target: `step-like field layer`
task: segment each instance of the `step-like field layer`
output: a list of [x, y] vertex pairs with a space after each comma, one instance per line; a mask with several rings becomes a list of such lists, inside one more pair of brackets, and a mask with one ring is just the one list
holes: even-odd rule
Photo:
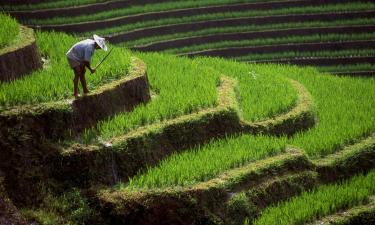
[[[37, 32], [36, 41], [42, 55], [47, 61], [42, 69], [34, 72], [28, 76], [14, 81], [10, 83], [0, 83], [0, 107], [6, 107], [24, 104], [31, 104], [68, 99], [72, 98], [74, 72], [69, 66], [65, 54], [69, 49], [78, 39], [62, 33], [43, 33]], [[130, 63], [130, 52], [126, 50], [114, 47], [111, 57], [106, 62], [102, 64], [99, 70], [94, 75], [86, 74], [89, 89], [92, 90], [104, 84], [120, 78], [125, 75], [128, 71]], [[105, 53], [98, 50], [93, 58], [92, 65], [96, 65]]]
[[[240, 221], [246, 216], [252, 218], [259, 216], [260, 212], [266, 207], [299, 194], [304, 190], [309, 190], [321, 183], [328, 182], [324, 179], [320, 180], [320, 174], [324, 170], [319, 170], [319, 174], [311, 171], [322, 165], [313, 163], [303, 154], [295, 149], [287, 149], [284, 153], [262, 160], [249, 163], [237, 168], [227, 170], [214, 178], [203, 182], [194, 183], [183, 188], [176, 186], [160, 189], [143, 189], [122, 186], [100, 191], [99, 198], [104, 216], [113, 222], [126, 221], [135, 224], [143, 224], [141, 220], [148, 220], [152, 218], [155, 223], [159, 224], [163, 219], [163, 215], [167, 216], [171, 221], [187, 220], [193, 223], [202, 219], [209, 221], [213, 220], [212, 215], [216, 214], [215, 221]], [[370, 137], [343, 150], [344, 154], [337, 154], [323, 158], [326, 171], [333, 171], [337, 170], [346, 173], [343, 177], [338, 176], [330, 180], [335, 182], [339, 179], [348, 178], [359, 171], [367, 172], [374, 167], [374, 137]], [[362, 164], [362, 159], [368, 159], [369, 164]], [[241, 195], [248, 203], [241, 202]], [[233, 207], [241, 211], [231, 210]], [[340, 164], [342, 168], [335, 168]]]
[[[340, 49], [346, 50], [347, 49], [355, 49], [358, 45], [357, 49], [365, 49], [371, 47], [372, 42], [371, 38], [375, 33], [343, 34], [332, 34], [322, 35], [313, 35], [289, 37], [257, 39], [240, 41], [225, 41], [186, 47], [174, 49], [169, 49], [163, 52], [170, 53], [177, 53], [180, 55], [186, 55], [190, 56], [199, 55], [222, 56], [238, 56], [252, 53], [250, 52], [259, 53], [263, 52], [267, 53], [285, 51], [314, 51], [314, 47], [316, 51], [320, 50], [329, 49], [335, 50]], [[244, 47], [249, 46], [251, 47]]]
[[335, 214], [331, 215], [328, 216], [313, 222], [309, 224], [312, 225], [318, 225], [322, 224], [333, 225], [337, 225], [364, 224], [374, 224], [375, 222], [375, 196], [371, 195], [373, 196], [370, 196], [368, 202], [362, 205], [361, 205], [351, 208], [347, 210], [343, 210]]
[[[298, 32], [303, 34], [303, 31], [320, 31], [319, 28], [327, 31], [338, 29], [335, 27], [343, 27], [348, 33], [356, 31], [361, 31], [362, 26], [362, 32], [367, 28], [371, 29], [371, 25], [365, 25], [373, 23], [375, 19], [369, 18], [354, 18], [356, 19], [338, 20], [323, 21], [323, 20], [288, 23], [277, 22], [263, 25], [257, 25], [251, 24], [239, 26], [216, 27], [193, 31], [186, 31], [164, 35], [159, 35], [140, 37], [134, 40], [127, 40], [119, 45], [136, 49], [137, 50], [152, 51], [178, 47], [211, 41], [226, 40], [237, 40], [242, 37], [242, 39], [259, 35], [271, 34], [273, 37], [278, 30], [286, 35], [292, 34], [294, 32]], [[237, 34], [239, 36], [233, 36]]]
[[365, 176], [359, 176], [352, 179], [341, 184], [322, 186], [311, 192], [306, 192], [299, 196], [294, 198], [289, 201], [267, 209], [263, 212], [259, 219], [255, 220], [254, 224], [258, 225], [263, 224], [299, 224], [308, 222], [316, 218], [331, 214], [341, 209], [349, 208], [363, 203], [368, 200], [369, 197], [375, 193], [375, 173], [374, 171]]
[[[138, 26], [146, 27], [159, 25], [174, 24], [186, 22], [197, 22], [199, 21], [229, 18], [250, 17], [258, 17], [268, 15], [305, 14], [311, 13], [326, 12], [332, 11], [333, 12], [347, 11], [366, 10], [371, 9], [371, 3], [361, 2], [355, 4], [351, 3], [346, 3], [328, 4], [323, 7], [321, 7], [319, 2], [314, 3], [314, 1], [310, 2], [299, 1], [300, 4], [292, 5], [288, 7], [286, 2], [273, 2], [269, 3], [268, 10], [261, 10], [263, 9], [254, 10], [252, 5], [237, 6], [237, 9], [232, 7], [235, 5], [209, 8], [195, 8], [193, 7], [185, 10], [167, 11], [159, 13], [150, 13], [121, 17], [116, 17], [110, 15], [108, 20], [105, 16], [99, 17], [99, 14], [93, 14], [88, 16], [91, 17], [95, 16], [97, 20], [92, 21], [86, 16], [76, 19], [73, 17], [42, 20], [32, 20], [31, 23], [37, 25], [41, 25], [43, 29], [52, 29], [71, 32], [79, 32], [102, 29], [105, 28], [118, 26], [133, 23], [133, 29]], [[84, 25], [81, 30], [78, 29], [79, 25]], [[109, 12], [104, 12], [101, 14], [112, 14]], [[121, 31], [132, 30], [132, 29], [124, 29]], [[116, 28], [118, 33], [120, 27]], [[53, 24], [51, 25], [43, 25], [45, 24]], [[61, 25], [54, 25], [58, 23]], [[217, 10], [219, 8], [222, 10]]]
[[37, 69], [38, 69], [42, 66], [40, 57], [35, 41], [34, 33], [32, 29], [21, 26], [17, 23], [17, 21], [1, 13], [0, 14], [0, 23], [2, 24], [2, 28], [0, 31], [0, 82], [10, 81], [18, 78]]
[[2, 29], [0, 31], [0, 49], [4, 48], [6, 46], [11, 43], [13, 39], [15, 39], [19, 32], [19, 26], [16, 20], [2, 13], [0, 13], [0, 21], [2, 25]]
[[[326, 155], [336, 151], [345, 145], [361, 138], [369, 134], [374, 131], [374, 124], [372, 118], [374, 102], [371, 97], [375, 94], [373, 90], [374, 85], [373, 80], [346, 78], [341, 78], [329, 76], [322, 76], [312, 69], [301, 70], [295, 67], [267, 65], [262, 67], [272, 68], [273, 74], [290, 76], [304, 84], [311, 93], [318, 106], [316, 109], [319, 122], [315, 127], [304, 133], [298, 133], [285, 143], [297, 146], [304, 150], [310, 157], [317, 157]], [[276, 142], [286, 142], [282, 139], [256, 139], [248, 142], [246, 141], [242, 142], [237, 138], [216, 143], [212, 143], [213, 147], [204, 147], [192, 150], [182, 155], [176, 155], [164, 160], [166, 161], [154, 168], [150, 168], [148, 172], [140, 176], [135, 180], [141, 180], [149, 186], [161, 184], [163, 186], [170, 186], [177, 185], [181, 174], [188, 174], [190, 178], [181, 179], [185, 182], [189, 183], [215, 175], [210, 173], [208, 169], [204, 169], [200, 170], [198, 165], [207, 165], [206, 160], [199, 156], [209, 151], [210, 155], [208, 158], [217, 160], [221, 163], [208, 164], [214, 168], [220, 168], [223, 164], [221, 160], [229, 162], [226, 156], [221, 155], [217, 145], [222, 146], [223, 152], [234, 151], [233, 146], [238, 146], [238, 150], [244, 150], [249, 155], [247, 159], [243, 161], [237, 161], [238, 164], [268, 156], [266, 152], [261, 156], [249, 156], [253, 153], [261, 152], [260, 150], [248, 151], [249, 146], [255, 146], [259, 140], [260, 149], [266, 149], [263, 145]], [[225, 68], [230, 63], [223, 60], [211, 59], [203, 59], [206, 65], [221, 65], [221, 68]], [[361, 99], [366, 98], [369, 100], [349, 101], [347, 99]], [[185, 163], [191, 167], [185, 166], [180, 168], [181, 163]], [[268, 154], [272, 154], [273, 150], [270, 148]]]
[[1, 134], [7, 137], [0, 143], [7, 143], [8, 138], [12, 138], [15, 133], [19, 132], [37, 138], [43, 137], [50, 138], [60, 138], [66, 136], [74, 135], [84, 129], [96, 124], [98, 120], [101, 120], [120, 112], [132, 110], [136, 105], [147, 103], [150, 99], [149, 87], [144, 63], [138, 59], [134, 58], [131, 65], [131, 70], [127, 76], [102, 86], [94, 91], [82, 97], [68, 101], [54, 101], [31, 105], [20, 105], [0, 110]]
[[6, 3], [1, 7], [5, 10], [13, 11], [14, 10], [24, 10], [43, 9], [54, 8], [63, 7], [76, 6], [95, 3], [104, 2], [104, 0], [81, 0], [77, 1], [67, 0], [69, 1], [63, 0], [54, 1], [36, 0], [29, 0], [26, 5], [24, 1], [18, 0], [15, 0], [11, 1], [3, 1]]

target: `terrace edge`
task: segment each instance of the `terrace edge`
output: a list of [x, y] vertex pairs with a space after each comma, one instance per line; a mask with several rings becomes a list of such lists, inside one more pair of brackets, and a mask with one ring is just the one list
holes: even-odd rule
[[19, 36], [17, 39], [18, 44], [12, 44], [0, 50], [0, 80], [5, 82], [17, 79], [33, 71], [41, 68], [42, 66], [41, 58], [36, 43], [34, 32], [31, 28], [20, 26]]

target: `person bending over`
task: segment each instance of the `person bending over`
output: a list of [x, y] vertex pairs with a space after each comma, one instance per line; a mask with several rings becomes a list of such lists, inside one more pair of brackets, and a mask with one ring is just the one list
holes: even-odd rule
[[75, 44], [70, 48], [66, 54], [68, 62], [70, 66], [73, 70], [75, 75], [73, 80], [74, 88], [74, 95], [77, 99], [79, 93], [78, 86], [78, 80], [80, 80], [82, 87], [84, 95], [85, 94], [89, 93], [86, 82], [85, 77], [86, 68], [88, 68], [91, 73], [95, 73], [95, 69], [92, 68], [90, 64], [92, 56], [93, 56], [95, 49], [102, 49], [107, 52], [107, 47], [105, 43], [105, 39], [94, 34], [92, 39], [87, 39], [79, 42]]

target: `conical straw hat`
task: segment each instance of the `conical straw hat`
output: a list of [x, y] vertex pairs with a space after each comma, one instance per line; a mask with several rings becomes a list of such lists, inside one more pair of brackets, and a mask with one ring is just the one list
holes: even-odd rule
[[105, 43], [105, 39], [101, 37], [97, 36], [99, 35], [94, 34], [93, 37], [95, 41], [99, 46], [99, 47], [105, 51], [107, 51], [107, 47]]

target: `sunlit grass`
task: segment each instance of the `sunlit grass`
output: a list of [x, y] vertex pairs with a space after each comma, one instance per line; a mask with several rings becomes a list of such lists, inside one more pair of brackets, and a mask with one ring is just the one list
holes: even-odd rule
[[92, 32], [99, 34], [112, 34], [116, 33], [127, 32], [138, 29], [171, 24], [178, 24], [219, 19], [240, 18], [247, 17], [266, 16], [277, 15], [300, 14], [313, 13], [334, 12], [338, 12], [366, 10], [375, 7], [375, 3], [365, 3], [361, 2], [359, 3], [350, 3], [328, 4], [323, 7], [319, 6], [294, 7], [288, 8], [277, 9], [267, 10], [254, 10], [238, 12], [239, 11], [231, 12], [219, 13], [205, 14], [190, 16], [174, 18], [164, 18], [156, 20], [145, 21], [118, 26], [81, 33], [81, 35], [91, 35]]
[[264, 38], [244, 40], [240, 40], [224, 41], [207, 43], [196, 45], [192, 45], [180, 48], [170, 49], [165, 50], [162, 52], [169, 53], [174, 53], [178, 54], [199, 51], [203, 51], [209, 49], [215, 49], [237, 47], [257, 46], [270, 45], [284, 44], [299, 43], [315, 43], [324, 42], [343, 41], [366, 40], [371, 40], [375, 35], [375, 33], [366, 33], [344, 34], [337, 34], [334, 33], [330, 34], [314, 34], [298, 36], [294, 36], [271, 38]]
[[356, 19], [344, 20], [318, 21], [305, 21], [289, 23], [277, 23], [265, 24], [261, 25], [251, 24], [240, 26], [218, 27], [212, 28], [208, 28], [201, 30], [174, 33], [172, 34], [142, 37], [134, 40], [128, 40], [125, 42], [117, 44], [126, 47], [132, 47], [150, 44], [151, 43], [160, 41], [164, 41], [181, 38], [187, 38], [197, 36], [213, 35], [217, 34], [226, 33], [236, 33], [243, 32], [262, 31], [267, 30], [286, 29], [290, 29], [312, 27], [334, 27], [341, 26], [362, 25], [375, 24], [375, 19], [371, 18], [354, 18]]
[[156, 167], [148, 169], [147, 173], [130, 178], [129, 184], [125, 187], [132, 188], [156, 188], [165, 187], [173, 185], [182, 186], [190, 185], [200, 181], [205, 181], [228, 169], [241, 166], [248, 162], [263, 158], [280, 153], [284, 150], [287, 140], [286, 138], [274, 138], [263, 136], [258, 136], [244, 135], [237, 138], [229, 138], [216, 141], [180, 154], [175, 154], [169, 157]]
[[[44, 68], [22, 78], [8, 83], [0, 83], [0, 106], [9, 106], [30, 103], [35, 103], [60, 100], [72, 97], [73, 87], [73, 81], [74, 75], [73, 71], [69, 66], [65, 54], [74, 43], [80, 41], [76, 38], [62, 33], [37, 32], [37, 44], [41, 53], [48, 61]], [[129, 70], [131, 52], [123, 48], [115, 48], [106, 62], [104, 62], [95, 74], [90, 74], [86, 71], [86, 76], [89, 89], [94, 89], [99, 86], [114, 79], [122, 77], [126, 75]], [[93, 58], [92, 66], [95, 66], [104, 55], [105, 52], [97, 50]]]
[[5, 14], [0, 12], [0, 22], [1, 26], [0, 33], [0, 49], [8, 45], [15, 39], [19, 32], [19, 26], [16, 20]]
[[369, 196], [375, 194], [375, 173], [374, 171], [365, 176], [357, 176], [340, 184], [327, 185], [321, 186], [315, 190], [309, 192], [305, 192], [299, 196], [295, 197], [290, 200], [268, 208], [264, 211], [258, 219], [254, 221], [253, 225], [260, 225], [277, 224], [281, 225], [304, 224], [313, 220], [336, 212], [342, 209], [346, 209], [366, 202]]

